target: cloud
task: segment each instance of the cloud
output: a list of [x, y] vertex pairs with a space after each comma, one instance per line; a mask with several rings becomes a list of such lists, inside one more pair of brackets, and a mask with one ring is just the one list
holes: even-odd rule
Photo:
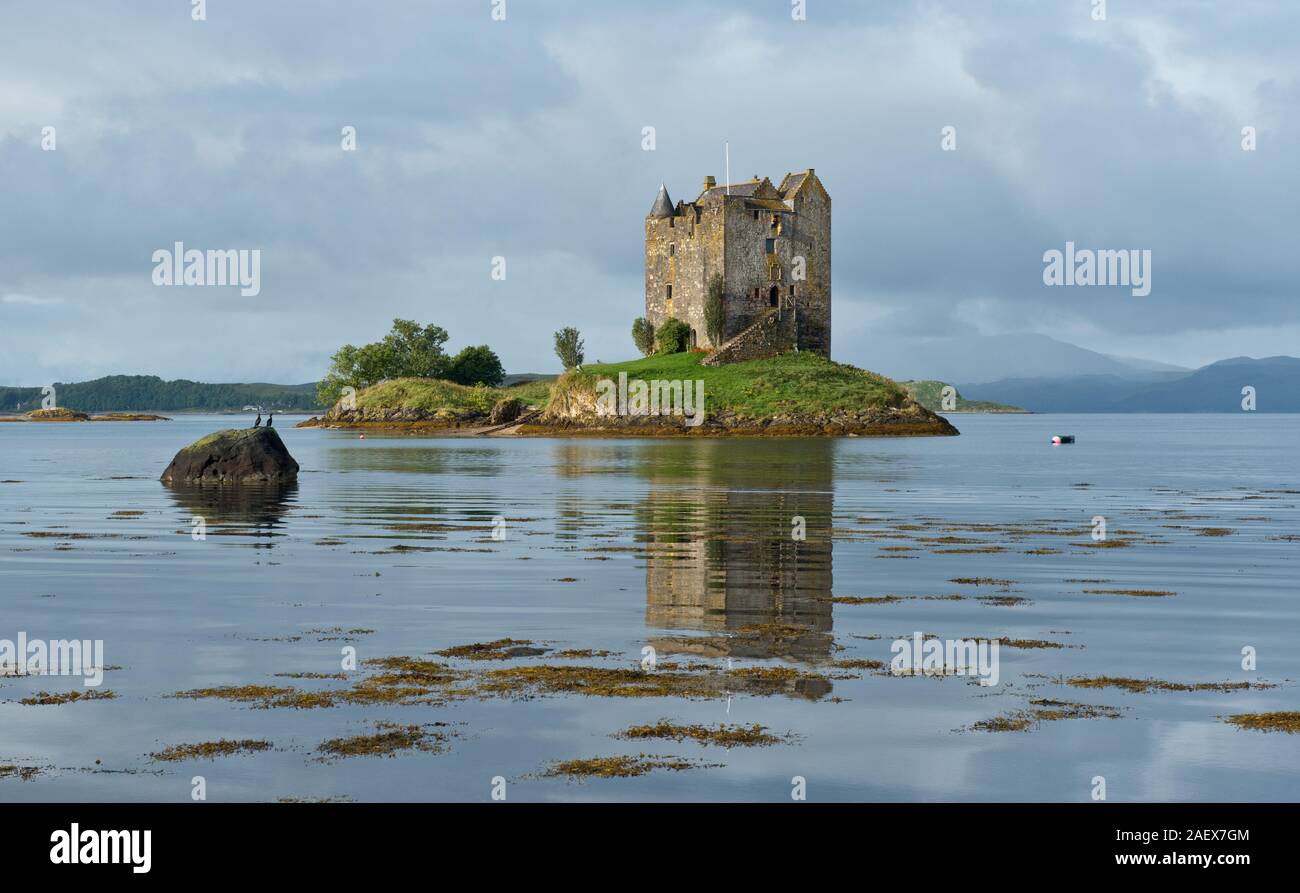
[[[1087, 5], [935, 0], [859, 6], [815, 4], [801, 23], [781, 7], [680, 1], [655, 4], [510, 3], [507, 22], [492, 22], [484, 4], [275, 4], [230, 0], [193, 23], [187, 9], [115, 0], [91, 7], [58, 1], [0, 11], [0, 29], [16, 38], [0, 63], [0, 160], [9, 212], [0, 222], [0, 295], [61, 295], [57, 319], [32, 301], [4, 299], [0, 381], [83, 378], [109, 371], [192, 377], [316, 379], [340, 343], [376, 338], [396, 315], [442, 324], [456, 344], [491, 343], [511, 370], [554, 370], [549, 332], [571, 323], [585, 332], [589, 355], [608, 360], [631, 354], [630, 321], [642, 311], [642, 220], [661, 180], [676, 198], [692, 198], [705, 174], [722, 175], [722, 140], [731, 141], [733, 180], [814, 166], [833, 196], [836, 357], [870, 367], [870, 343], [1026, 331], [1183, 364], [1220, 358], [1214, 332], [1230, 332], [1235, 353], [1296, 327], [1292, 225], [1299, 174], [1291, 161], [1300, 102], [1300, 9], [1265, 2], [1111, 4], [1107, 22], [1092, 21]], [[154, 290], [150, 254], [177, 241], [199, 248], [261, 248], [264, 292], [251, 301], [220, 289]], [[1120, 289], [1045, 288], [1042, 252], [1071, 240], [1083, 246], [1152, 249], [1154, 292], [1144, 299]], [[487, 276], [492, 256], [508, 257], [507, 283]], [[358, 152], [341, 151], [342, 126], [357, 127]], [[1241, 127], [1257, 127], [1258, 151], [1241, 151]], [[941, 151], [940, 128], [957, 128], [958, 151]], [[57, 150], [41, 151], [43, 126], [57, 128]], [[642, 127], [656, 128], [657, 151], [641, 151]]]
[[46, 306], [55, 305], [63, 303], [61, 298], [42, 297], [29, 295], [6, 293], [0, 297], [0, 303], [18, 305], [41, 306]]

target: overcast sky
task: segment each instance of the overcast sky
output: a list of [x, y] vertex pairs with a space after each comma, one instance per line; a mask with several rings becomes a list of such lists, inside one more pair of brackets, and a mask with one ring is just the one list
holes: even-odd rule
[[[573, 324], [585, 334], [588, 360], [629, 358], [631, 320], [643, 312], [643, 222], [662, 180], [675, 200], [695, 198], [704, 175], [723, 176], [723, 140], [730, 140], [732, 180], [814, 167], [833, 198], [834, 358], [889, 373], [952, 335], [1036, 332], [1096, 350], [1194, 366], [1232, 355], [1300, 354], [1296, 230], [1300, 177], [1300, 3], [1109, 0], [1104, 21], [1093, 20], [1093, 0], [947, 0], [857, 3], [807, 0], [807, 21], [793, 21], [790, 1], [507, 0], [505, 21], [492, 20], [493, 0], [208, 0], [206, 21], [193, 21], [190, 0], [34, 0], [0, 8], [0, 384], [38, 384], [133, 372], [219, 381], [315, 381], [340, 343], [376, 340], [397, 315], [445, 326], [452, 348], [488, 342], [511, 371], [555, 371], [551, 332]], [[177, 241], [200, 249], [260, 248], [262, 293], [247, 298], [231, 287], [154, 287], [152, 253]], [[1044, 287], [1042, 253], [1070, 240], [1082, 247], [1151, 249], [1153, 289]], [[342, 151], [341, 128], [357, 128], [357, 152]], [[957, 151], [942, 151], [943, 127], [956, 127]], [[56, 127], [56, 150], [42, 151], [42, 127]], [[1244, 126], [1256, 127], [1257, 150], [1242, 151]], [[489, 276], [496, 255], [507, 258], [505, 282]], [[655, 127], [656, 150], [642, 150], [645, 126]]]

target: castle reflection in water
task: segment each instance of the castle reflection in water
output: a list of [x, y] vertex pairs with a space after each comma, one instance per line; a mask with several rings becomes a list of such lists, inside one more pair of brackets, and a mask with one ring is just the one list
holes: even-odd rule
[[[831, 658], [832, 588], [833, 441], [809, 440], [792, 452], [788, 443], [714, 440], [701, 450], [699, 443], [682, 445], [679, 465], [667, 460], [662, 444], [645, 472], [653, 483], [639, 512], [646, 557], [646, 623], [655, 630], [703, 631], [712, 635], [668, 635], [650, 639], [661, 653], [748, 658], [781, 657], [816, 662]], [[805, 537], [796, 537], [798, 519], [802, 519]]]

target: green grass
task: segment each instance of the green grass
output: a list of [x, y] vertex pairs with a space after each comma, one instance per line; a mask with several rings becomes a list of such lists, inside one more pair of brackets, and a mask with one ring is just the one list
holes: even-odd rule
[[358, 392], [356, 403], [359, 409], [373, 408], [419, 410], [435, 413], [441, 410], [452, 414], [487, 413], [499, 399], [516, 396], [527, 405], [545, 405], [549, 397], [550, 381], [530, 382], [501, 389], [482, 386], [466, 386], [438, 379], [402, 378], [383, 382]]
[[527, 405], [545, 406], [550, 402], [551, 387], [593, 389], [600, 378], [617, 379], [620, 372], [626, 372], [630, 380], [703, 380], [708, 414], [729, 412], [740, 418], [761, 419], [789, 413], [816, 414], [860, 411], [901, 405], [908, 395], [904, 388], [884, 376], [830, 361], [814, 353], [805, 352], [715, 367], [701, 365], [704, 353], [683, 353], [659, 355], [621, 363], [590, 364], [555, 381], [534, 381], [505, 388], [469, 387], [435, 379], [402, 378], [372, 386], [357, 395], [357, 408], [399, 409], [459, 415], [488, 412], [503, 397], [517, 397]]
[[706, 354], [690, 352], [652, 356], [630, 362], [587, 365], [579, 372], [565, 378], [561, 386], [594, 388], [597, 380], [606, 377], [616, 381], [620, 372], [626, 372], [630, 380], [703, 380], [708, 413], [731, 412], [741, 418], [766, 418], [786, 413], [824, 413], [899, 406], [907, 396], [903, 388], [886, 377], [831, 361], [810, 352], [789, 353], [776, 357], [714, 367], [700, 365]]
[[503, 396], [500, 390], [484, 387], [469, 387], [437, 379], [401, 378], [383, 382], [361, 391], [356, 398], [357, 407], [361, 409], [373, 408], [422, 410], [432, 413], [442, 410], [458, 413], [489, 412], [496, 400]]
[[517, 397], [527, 405], [533, 405], [545, 407], [549, 401], [550, 389], [553, 379], [534, 381], [506, 387], [500, 390], [502, 395]]

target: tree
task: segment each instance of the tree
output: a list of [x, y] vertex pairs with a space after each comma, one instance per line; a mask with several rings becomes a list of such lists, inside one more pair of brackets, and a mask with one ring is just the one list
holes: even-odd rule
[[632, 324], [632, 337], [639, 352], [645, 357], [655, 352], [655, 332], [653, 324], [644, 318], [637, 318]]
[[658, 329], [656, 333], [659, 354], [685, 352], [690, 347], [690, 329], [687, 324], [674, 318], [669, 318]]
[[332, 356], [330, 369], [316, 390], [322, 405], [331, 406], [338, 401], [345, 387], [350, 386], [359, 390], [387, 379], [405, 377], [444, 378], [448, 372], [449, 360], [442, 348], [449, 336], [446, 330], [434, 325], [422, 327], [412, 320], [394, 319], [391, 331], [382, 340], [357, 347], [347, 343]]
[[724, 295], [724, 282], [720, 275], [716, 274], [709, 280], [704, 310], [706, 332], [711, 343], [716, 349], [721, 343], [725, 320]]
[[566, 371], [581, 365], [584, 358], [584, 344], [577, 329], [572, 327], [566, 327], [554, 333], [555, 351]]
[[499, 387], [505, 378], [504, 368], [498, 356], [486, 345], [464, 347], [449, 363], [448, 380], [465, 385], [484, 385], [492, 387]]
[[422, 328], [415, 322], [410, 320], [394, 319], [392, 329], [382, 342], [388, 352], [386, 358], [389, 365], [387, 378], [410, 377], [439, 378], [446, 376], [449, 361], [443, 347], [449, 337], [446, 330], [433, 324]]

